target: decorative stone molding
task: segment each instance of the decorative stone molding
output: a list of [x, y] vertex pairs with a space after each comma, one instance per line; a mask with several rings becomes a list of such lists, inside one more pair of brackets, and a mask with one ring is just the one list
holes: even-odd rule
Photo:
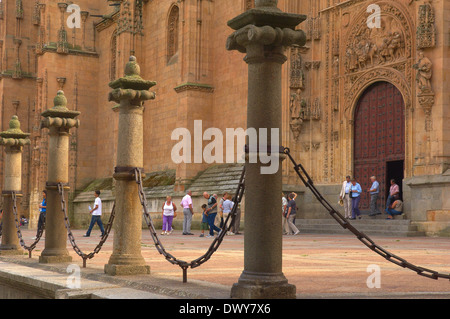
[[63, 131], [67, 131], [72, 128], [78, 128], [80, 122], [78, 119], [74, 119], [81, 113], [77, 111], [68, 110], [67, 105], [67, 100], [65, 96], [63, 91], [59, 90], [57, 95], [54, 99], [54, 107], [45, 111], [41, 114], [44, 118], [41, 122], [41, 128], [49, 128], [54, 127]]
[[214, 93], [215, 88], [213, 86], [206, 84], [188, 82], [175, 87], [174, 89], [177, 93], [181, 93], [187, 91], [197, 91], [205, 93]]
[[429, 2], [419, 6], [419, 22], [417, 28], [416, 36], [417, 42], [417, 48], [422, 49], [427, 48], [431, 48], [435, 47], [436, 43], [436, 35], [435, 16], [433, 8], [430, 0]]
[[0, 133], [0, 145], [2, 145], [11, 148], [17, 148], [21, 149], [23, 146], [31, 144], [31, 142], [29, 138], [30, 134], [22, 131], [20, 127], [20, 123], [17, 116], [13, 115], [9, 123], [9, 130]]
[[412, 101], [411, 88], [403, 74], [396, 70], [391, 68], [379, 67], [366, 72], [359, 77], [357, 79], [351, 87], [345, 94], [346, 97], [345, 102], [346, 107], [345, 112], [346, 119], [352, 119], [355, 107], [359, 98], [366, 88], [375, 82], [384, 81], [391, 83], [401, 92], [405, 103], [405, 107], [408, 109], [412, 107]]

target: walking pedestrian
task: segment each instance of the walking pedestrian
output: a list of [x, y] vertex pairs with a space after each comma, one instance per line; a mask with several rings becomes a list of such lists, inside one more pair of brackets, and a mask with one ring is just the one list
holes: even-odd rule
[[286, 235], [287, 233], [285, 230], [287, 220], [286, 218], [287, 210], [288, 200], [286, 195], [282, 192], [282, 227], [283, 235]]
[[345, 181], [343, 182], [340, 194], [340, 200], [342, 200], [344, 208], [344, 217], [348, 219], [351, 218], [352, 206], [352, 200], [350, 196], [351, 181], [351, 177], [347, 176]]
[[213, 195], [211, 197], [207, 192], [203, 192], [203, 197], [208, 200], [208, 207], [206, 211], [208, 215], [208, 222], [210, 230], [209, 235], [205, 237], [213, 237], [214, 235], [214, 231], [220, 233], [221, 229], [219, 228], [214, 224], [217, 213], [217, 201]]
[[207, 206], [206, 204], [203, 204], [201, 207], [203, 211], [202, 214], [202, 220], [200, 230], [201, 228], [201, 233], [199, 237], [204, 237], [204, 231], [207, 230], [207, 231], [209, 230], [208, 221], [208, 216], [206, 212]]
[[191, 199], [192, 193], [190, 190], [187, 190], [186, 194], [183, 198], [181, 202], [181, 205], [183, 209], [183, 213], [184, 217], [183, 222], [183, 235], [193, 235], [191, 232], [191, 227], [193, 215], [194, 215], [192, 197]]
[[355, 220], [357, 216], [360, 220], [361, 218], [361, 214], [359, 208], [360, 198], [361, 192], [362, 194], [362, 189], [359, 183], [358, 184], [355, 178], [352, 179], [352, 180], [350, 192], [352, 197], [352, 215], [351, 219]]
[[45, 190], [43, 190], [42, 195], [43, 199], [41, 203], [40, 205], [39, 203], [39, 211], [40, 211], [38, 220], [37, 231], [36, 236], [32, 238], [34, 239], [37, 239], [39, 233], [41, 228], [44, 227], [46, 215], [46, 208], [47, 206], [46, 201], [47, 191]]
[[173, 202], [171, 196], [167, 196], [165, 202], [162, 207], [162, 211], [163, 221], [162, 231], [161, 235], [170, 235], [172, 232], [172, 224], [173, 220], [176, 216], [176, 212], [177, 208], [175, 204]]
[[378, 208], [377, 205], [377, 201], [379, 193], [379, 184], [377, 180], [376, 181], [376, 176], [372, 176], [370, 179], [372, 183], [372, 186], [367, 191], [370, 195], [370, 212], [369, 216], [372, 216], [381, 215], [381, 213]]
[[[227, 194], [224, 202], [223, 203], [223, 217], [225, 221], [226, 221], [233, 208], [235, 203], [231, 200], [231, 195]], [[231, 223], [231, 216], [229, 220], [228, 218], [228, 222], [226, 222], [223, 229], [227, 230]], [[234, 232], [230, 230], [227, 234], [230, 235], [235, 235], [235, 233]]]
[[232, 199], [233, 203], [236, 203], [233, 205], [237, 205], [236, 209], [236, 213], [235, 222], [232, 228], [232, 232], [236, 235], [241, 234], [240, 231], [240, 224], [241, 214], [240, 203], [238, 203], [238, 201], [234, 196]]
[[219, 215], [221, 219], [221, 221], [219, 227], [219, 228], [223, 228], [224, 219], [223, 212], [223, 204], [226, 199], [228, 195], [228, 192], [225, 192], [219, 202]]
[[300, 233], [300, 232], [296, 226], [295, 227], [294, 221], [296, 216], [297, 206], [295, 200], [298, 194], [294, 193], [290, 193], [289, 196], [289, 201], [287, 207], [287, 211], [286, 215], [287, 225], [286, 231], [288, 235], [292, 234], [296, 235]]
[[90, 225], [84, 237], [90, 237], [90, 234], [95, 224], [96, 223], [97, 223], [101, 231], [101, 237], [105, 236], [104, 235], [104, 229], [103, 224], [101, 220], [102, 212], [102, 202], [99, 196], [100, 196], [101, 192], [97, 189], [94, 193], [95, 198], [94, 207], [90, 210], [90, 214], [92, 214]]

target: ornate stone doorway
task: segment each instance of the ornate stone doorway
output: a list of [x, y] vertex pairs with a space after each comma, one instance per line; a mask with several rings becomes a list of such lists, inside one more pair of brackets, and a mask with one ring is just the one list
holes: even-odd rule
[[[370, 197], [366, 190], [371, 187], [370, 176], [376, 176], [380, 185], [380, 192], [378, 206], [381, 210], [384, 206], [390, 178], [396, 178], [400, 186], [404, 175], [404, 171], [405, 149], [405, 105], [402, 94], [395, 86], [387, 82], [376, 82], [368, 87], [359, 98], [355, 111], [354, 126], [354, 176], [361, 185], [363, 192], [361, 200], [360, 210], [368, 210]], [[395, 161], [396, 165], [392, 165]]]

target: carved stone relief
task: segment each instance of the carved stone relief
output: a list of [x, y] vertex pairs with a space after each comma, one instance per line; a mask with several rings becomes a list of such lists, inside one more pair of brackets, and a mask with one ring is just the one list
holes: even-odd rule
[[349, 26], [345, 43], [341, 54], [346, 73], [344, 78], [345, 114], [348, 120], [353, 117], [352, 111], [361, 93], [371, 84], [378, 81], [386, 81], [395, 85], [401, 92], [404, 98], [406, 108], [412, 107], [411, 87], [414, 80], [411, 58], [413, 54], [412, 40], [413, 35], [412, 22], [400, 4], [392, 2], [381, 2], [381, 28], [367, 28], [367, 13], [362, 13], [355, 18], [355, 22]]
[[429, 0], [429, 2], [419, 6], [419, 21], [416, 34], [417, 42], [417, 46], [419, 49], [435, 47], [436, 43], [436, 35], [435, 16], [433, 8]]

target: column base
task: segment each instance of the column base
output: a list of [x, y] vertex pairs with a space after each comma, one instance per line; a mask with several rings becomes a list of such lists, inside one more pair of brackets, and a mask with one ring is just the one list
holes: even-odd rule
[[72, 257], [70, 256], [41, 256], [43, 255], [39, 256], [39, 263], [48, 264], [63, 263], [67, 263], [72, 262]]
[[288, 283], [287, 279], [281, 274], [248, 273], [244, 271], [241, 275], [238, 282], [232, 286], [231, 294], [231, 298], [240, 299], [296, 299], [296, 286]]
[[14, 249], [4, 248], [0, 247], [0, 256], [13, 256], [24, 255], [24, 250], [22, 249], [12, 248]]
[[105, 274], [112, 276], [120, 276], [141, 275], [146, 275], [150, 274], [150, 266], [148, 265], [123, 265], [109, 264], [105, 264], [104, 266], [104, 270]]

